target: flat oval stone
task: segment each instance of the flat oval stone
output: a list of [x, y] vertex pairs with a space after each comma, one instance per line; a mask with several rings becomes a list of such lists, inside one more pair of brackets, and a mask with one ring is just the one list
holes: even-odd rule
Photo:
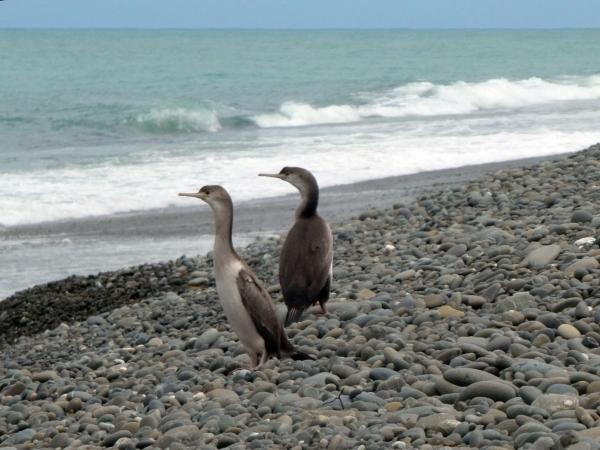
[[393, 376], [398, 374], [396, 371], [388, 368], [383, 367], [379, 367], [371, 370], [369, 375], [371, 379], [376, 380], [386, 380]]
[[468, 400], [477, 397], [484, 397], [489, 398], [495, 401], [500, 401], [504, 402], [516, 396], [516, 389], [502, 381], [479, 381], [468, 386], [459, 394], [459, 400]]
[[563, 337], [566, 339], [571, 339], [582, 336], [578, 329], [573, 326], [574, 325], [567, 324], [563, 324], [558, 327], [558, 333]]
[[522, 263], [528, 266], [533, 269], [542, 269], [551, 262], [559, 255], [561, 250], [560, 246], [556, 244], [550, 245], [545, 245], [538, 248], [530, 252]]
[[532, 404], [532, 406], [538, 407], [552, 413], [563, 410], [574, 410], [578, 405], [578, 397], [570, 395], [554, 394], [543, 394], [537, 398]]
[[452, 368], [447, 370], [443, 373], [443, 377], [449, 382], [461, 386], [467, 386], [480, 381], [494, 381], [500, 379], [496, 376], [482, 370], [460, 367], [462, 368]]

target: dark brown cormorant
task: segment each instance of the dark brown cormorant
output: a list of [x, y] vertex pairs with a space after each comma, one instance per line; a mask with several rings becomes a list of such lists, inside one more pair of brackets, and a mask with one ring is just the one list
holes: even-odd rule
[[333, 245], [333, 240], [330, 228], [326, 221], [318, 215], [317, 211], [319, 192], [317, 181], [310, 171], [297, 167], [285, 167], [277, 174], [260, 174], [260, 176], [274, 177], [286, 181], [294, 186], [299, 190], [301, 197], [301, 202], [296, 211], [296, 219], [286, 238], [282, 248], [279, 267], [279, 279], [284, 300], [288, 308], [285, 323], [287, 325], [298, 320], [304, 310], [315, 303], [319, 303], [323, 313], [327, 313], [325, 305], [329, 298], [332, 275]]

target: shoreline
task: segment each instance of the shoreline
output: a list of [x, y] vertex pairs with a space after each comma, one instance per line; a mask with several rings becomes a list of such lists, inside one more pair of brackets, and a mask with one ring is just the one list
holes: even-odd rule
[[[212, 248], [213, 219], [209, 209], [199, 203], [193, 206], [185, 206], [78, 219], [4, 227], [0, 234], [4, 242], [30, 243], [37, 242], [37, 246], [28, 245], [22, 250], [16, 248], [0, 256], [0, 266], [9, 268], [0, 284], [0, 302], [20, 291], [73, 275], [94, 274], [142, 264], [164, 262], [185, 255], [203, 255]], [[319, 213], [331, 223], [343, 221], [372, 209], [386, 209], [397, 203], [411, 203], [420, 192], [455, 186], [495, 171], [515, 167], [526, 167], [545, 161], [569, 157], [573, 152], [563, 154], [487, 163], [370, 180], [323, 188], [320, 193]], [[298, 202], [298, 195], [293, 193], [289, 195], [245, 201], [234, 205], [234, 241], [237, 246], [245, 246], [258, 237], [283, 234], [293, 222], [294, 212]]]
[[[0, 282], [0, 302], [23, 290], [76, 275], [80, 276], [118, 270], [125, 267], [169, 261], [184, 255], [205, 255], [212, 247], [213, 219], [208, 207], [197, 202], [195, 206], [184, 206], [96, 217], [7, 227], [0, 231], [4, 245], [16, 244], [0, 253], [0, 267], [8, 268]], [[544, 161], [567, 157], [570, 153], [496, 162], [383, 178], [324, 188], [320, 192], [319, 213], [331, 223], [341, 222], [372, 209], [390, 208], [397, 203], [410, 203], [421, 192], [455, 186], [494, 171], [519, 166], [528, 166]], [[244, 247], [257, 238], [283, 234], [291, 225], [299, 199], [296, 192], [283, 196], [250, 200], [234, 204], [234, 244]]]
[[[485, 173], [520, 166], [526, 167], [544, 161], [564, 158], [577, 152], [564, 153], [464, 166], [375, 179], [327, 187], [320, 190], [319, 210], [321, 215], [332, 221], [348, 218], [371, 208], [384, 208], [392, 206], [394, 202], [411, 202], [419, 192], [475, 179]], [[140, 236], [157, 237], [161, 235], [194, 235], [212, 233], [212, 217], [207, 207], [189, 206], [178, 206], [89, 217], [3, 227], [1, 234], [9, 239], [53, 235], [86, 236]], [[282, 230], [293, 221], [293, 214], [299, 200], [296, 192], [286, 195], [235, 202], [234, 233], [269, 232]], [[268, 221], [263, 219], [265, 207], [268, 211]]]

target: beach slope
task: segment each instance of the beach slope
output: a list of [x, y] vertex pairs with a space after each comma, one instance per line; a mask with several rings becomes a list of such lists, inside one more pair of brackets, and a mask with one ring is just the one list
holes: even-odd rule
[[[499, 170], [462, 183], [417, 193], [415, 200], [386, 208], [372, 208], [333, 225], [335, 245], [333, 294], [326, 317], [313, 310], [286, 330], [296, 346], [315, 355], [316, 361], [271, 360], [261, 372], [247, 372], [248, 357], [224, 320], [216, 295], [210, 257], [182, 258], [159, 267], [152, 265], [58, 283], [61, 301], [54, 303], [50, 287], [40, 287], [18, 301], [0, 302], [0, 325], [3, 355], [0, 364], [0, 447], [136, 448], [326, 448], [330, 449], [437, 448], [444, 446], [473, 449], [480, 448], [595, 448], [600, 431], [600, 417], [597, 413], [600, 366], [600, 145], [566, 157]], [[280, 304], [276, 275], [281, 238], [261, 239], [241, 251]], [[41, 320], [65, 309], [71, 295], [73, 313], [62, 324]], [[95, 306], [104, 301], [99, 291], [111, 296], [103, 308]]]

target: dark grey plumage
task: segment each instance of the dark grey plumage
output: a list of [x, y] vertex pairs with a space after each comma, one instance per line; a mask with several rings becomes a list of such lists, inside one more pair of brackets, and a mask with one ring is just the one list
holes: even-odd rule
[[279, 174], [260, 174], [264, 176], [275, 177], [291, 183], [301, 192], [301, 203], [296, 211], [296, 220], [286, 238], [281, 251], [279, 269], [279, 279], [284, 300], [288, 308], [285, 324], [287, 325], [298, 320], [305, 309], [318, 302], [325, 314], [327, 309], [325, 305], [329, 298], [332, 274], [333, 246], [333, 240], [330, 228], [326, 221], [317, 214], [319, 195], [318, 183], [312, 173], [305, 169], [296, 167], [284, 167]]

